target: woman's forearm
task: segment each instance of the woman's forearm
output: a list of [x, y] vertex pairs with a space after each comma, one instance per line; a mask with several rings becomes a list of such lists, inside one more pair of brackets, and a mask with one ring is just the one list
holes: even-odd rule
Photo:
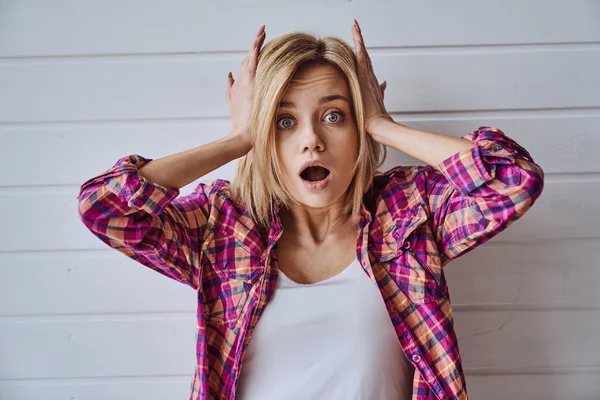
[[383, 120], [375, 125], [370, 133], [376, 141], [390, 147], [405, 153], [426, 163], [434, 167], [438, 166], [445, 160], [455, 154], [467, 149], [474, 147], [474, 143], [468, 140], [437, 133], [419, 130], [407, 127], [390, 120]]
[[244, 141], [232, 136], [228, 136], [216, 141], [188, 150], [178, 153], [153, 160], [141, 167], [139, 170], [140, 175], [152, 182], [162, 186], [174, 189], [179, 189], [200, 178], [233, 160], [242, 157], [250, 150], [250, 146], [244, 144]]

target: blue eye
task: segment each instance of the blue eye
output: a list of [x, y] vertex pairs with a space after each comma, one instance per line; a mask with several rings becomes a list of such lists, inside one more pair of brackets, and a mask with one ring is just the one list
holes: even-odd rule
[[342, 112], [337, 111], [329, 113], [325, 116], [325, 120], [330, 123], [334, 123], [333, 124], [341, 122], [344, 116]]
[[290, 129], [293, 125], [293, 121], [291, 118], [287, 117], [283, 117], [277, 120], [277, 128], [282, 129]]

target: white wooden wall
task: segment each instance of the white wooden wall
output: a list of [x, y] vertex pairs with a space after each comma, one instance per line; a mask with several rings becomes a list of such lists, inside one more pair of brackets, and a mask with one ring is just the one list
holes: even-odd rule
[[[221, 1], [65, 0], [0, 0], [0, 264], [0, 400], [186, 399], [194, 361], [194, 292], [112, 251], [85, 230], [77, 218], [76, 196], [82, 182], [108, 168], [121, 156], [133, 153], [156, 158], [208, 142], [228, 132], [225, 84], [227, 71], [236, 70], [259, 25], [266, 23], [268, 38], [297, 29], [350, 39], [352, 18], [359, 19], [379, 77], [388, 81], [386, 103], [397, 119], [412, 126], [460, 135], [486, 124], [497, 126], [528, 148], [547, 173], [546, 189], [533, 210], [504, 234], [449, 266], [448, 275], [471, 399], [600, 400], [600, 205], [600, 1], [529, 0], [426, 2], [398, 0]], [[205, 178], [231, 178], [235, 167], [229, 164]], [[397, 153], [391, 153], [387, 165], [415, 162]]]

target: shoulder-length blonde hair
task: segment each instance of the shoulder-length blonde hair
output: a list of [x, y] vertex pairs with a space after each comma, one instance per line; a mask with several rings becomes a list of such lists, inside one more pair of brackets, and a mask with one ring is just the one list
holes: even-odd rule
[[264, 47], [259, 56], [253, 91], [253, 113], [251, 127], [254, 137], [254, 145], [252, 150], [240, 160], [235, 177], [231, 185], [231, 194], [246, 206], [253, 220], [261, 227], [268, 228], [273, 221], [275, 204], [279, 203], [284, 209], [296, 202], [284, 184], [275, 145], [275, 119], [278, 106], [291, 80], [298, 69], [307, 65], [331, 65], [337, 68], [345, 77], [349, 87], [359, 140], [359, 154], [354, 167], [354, 177], [345, 196], [346, 204], [345, 211], [348, 216], [358, 217], [365, 192], [370, 188], [376, 171], [385, 157], [385, 148], [373, 140], [365, 131], [365, 119], [362, 95], [356, 69], [356, 59], [352, 48], [340, 39], [332, 37], [320, 38], [304, 33], [292, 33], [275, 38]]

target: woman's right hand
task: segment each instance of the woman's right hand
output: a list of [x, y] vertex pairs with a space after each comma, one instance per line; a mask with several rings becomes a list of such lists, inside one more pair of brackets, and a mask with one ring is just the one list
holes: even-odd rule
[[243, 61], [235, 78], [230, 71], [228, 78], [228, 86], [226, 94], [230, 110], [230, 114], [232, 126], [228, 137], [240, 140], [240, 144], [246, 146], [249, 151], [253, 147], [253, 142], [250, 125], [252, 112], [252, 90], [257, 64], [258, 55], [266, 38], [265, 26], [262, 26], [258, 32], [252, 47], [246, 57]]

